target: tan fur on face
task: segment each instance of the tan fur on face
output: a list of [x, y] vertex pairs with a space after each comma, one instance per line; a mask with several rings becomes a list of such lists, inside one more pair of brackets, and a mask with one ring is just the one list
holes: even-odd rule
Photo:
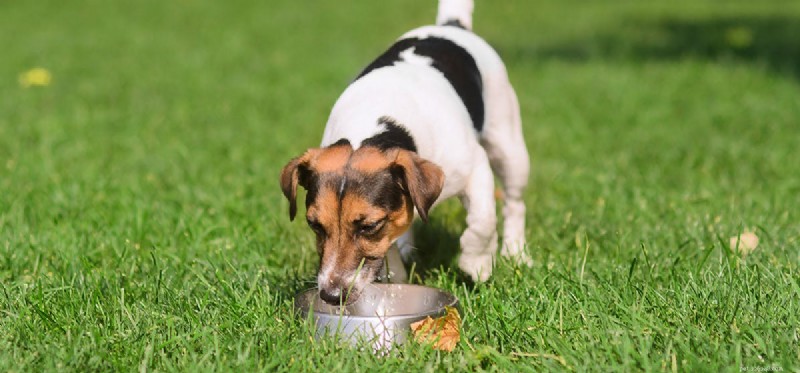
[[337, 235], [339, 226], [339, 202], [336, 191], [330, 187], [324, 187], [319, 190], [315, 203], [309, 206], [307, 212], [307, 218], [311, 221], [318, 221], [325, 229], [327, 235]]
[[[440, 193], [444, 178], [439, 167], [420, 158], [414, 153], [406, 150], [392, 149], [385, 151], [369, 146], [360, 148], [354, 151], [348, 142], [319, 149], [311, 149], [288, 164], [281, 173], [281, 185], [290, 205], [290, 217], [294, 217], [295, 210], [296, 186], [301, 185], [308, 191], [306, 203], [308, 223], [317, 231], [317, 248], [321, 260], [318, 280], [321, 289], [334, 290], [334, 294], [357, 283], [359, 288], [351, 290], [357, 294], [361, 287], [372, 280], [382, 266], [382, 259], [394, 241], [409, 229], [413, 219], [415, 205], [423, 218], [427, 218], [427, 212]], [[384, 220], [376, 228], [369, 227]]]
[[353, 152], [352, 148], [349, 146], [334, 146], [332, 147], [324, 148], [310, 163], [310, 167], [319, 173], [328, 173], [326, 172], [336, 173], [341, 172], [347, 164]]
[[408, 229], [413, 219], [413, 208], [408, 201], [404, 200], [401, 208], [393, 211], [387, 211], [371, 204], [359, 195], [347, 194], [342, 201], [341, 210], [341, 226], [348, 232], [356, 232], [359, 228], [354, 222], [361, 220], [366, 223], [372, 223], [387, 217], [386, 222], [376, 235], [364, 236], [352, 234], [354, 246], [351, 250], [357, 250], [362, 256], [377, 257], [383, 257], [392, 243], [396, 239]]
[[387, 153], [379, 150], [373, 147], [365, 147], [357, 150], [352, 155], [349, 166], [354, 169], [364, 173], [371, 173], [386, 169], [390, 167], [395, 152]]
[[335, 173], [344, 169], [353, 150], [349, 144], [339, 144], [341, 145], [332, 146], [325, 148], [316, 148], [310, 149], [300, 156], [293, 159], [282, 169], [280, 179], [281, 188], [290, 205], [289, 214], [291, 220], [295, 218], [296, 210], [297, 185], [299, 185], [308, 190], [311, 185], [308, 176], [313, 174], [322, 173]]
[[[341, 201], [336, 182], [327, 182], [318, 189], [316, 198], [307, 211], [307, 218], [311, 221], [317, 222], [323, 226], [325, 234], [317, 237], [317, 244], [321, 257], [321, 267], [331, 267], [334, 273], [345, 274], [356, 269], [364, 257], [383, 258], [392, 243], [410, 227], [413, 217], [413, 206], [408, 198], [403, 198], [400, 208], [388, 211], [372, 204], [362, 196], [346, 190]], [[375, 234], [363, 235], [358, 232], [361, 224], [371, 224], [386, 218], [386, 222]], [[320, 180], [339, 180], [332, 173], [318, 175]]]
[[[354, 151], [348, 143], [319, 149], [311, 149], [290, 163], [283, 172], [282, 179], [298, 178], [297, 173], [291, 168], [305, 167], [306, 171], [316, 176], [316, 196], [307, 207], [307, 216], [310, 221], [317, 222], [323, 226], [326, 234], [318, 244], [320, 251], [355, 251], [359, 256], [382, 257], [393, 241], [407, 230], [411, 223], [415, 204], [423, 218], [427, 218], [427, 210], [436, 198], [443, 185], [443, 177], [438, 167], [405, 150], [394, 149], [383, 151], [374, 147], [363, 147]], [[411, 195], [403, 193], [401, 207], [396, 211], [385, 211], [379, 206], [374, 206], [362, 196], [341, 188], [347, 188], [347, 175], [360, 179], [391, 169], [402, 170], [404, 187]], [[380, 230], [380, 236], [360, 237], [354, 222], [360, 220], [366, 223], [372, 223], [388, 216], [385, 227]], [[295, 194], [293, 190], [286, 196], [292, 200]], [[419, 185], [423, 181], [428, 181], [431, 185]], [[302, 185], [307, 189], [314, 186]], [[284, 181], [284, 185], [291, 184]]]

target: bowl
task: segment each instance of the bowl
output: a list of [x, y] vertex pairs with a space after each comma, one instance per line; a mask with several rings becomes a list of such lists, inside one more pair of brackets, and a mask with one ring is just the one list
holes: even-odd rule
[[454, 295], [436, 288], [406, 284], [371, 284], [364, 288], [359, 299], [355, 302], [346, 306], [331, 305], [323, 301], [319, 296], [318, 289], [309, 289], [298, 294], [295, 298], [295, 307], [303, 317], [313, 320], [316, 339], [335, 337], [355, 345], [368, 342], [375, 349], [389, 349], [395, 344], [403, 344], [408, 338], [411, 324], [427, 317], [439, 317], [445, 315], [447, 307], [458, 307], [458, 300]]

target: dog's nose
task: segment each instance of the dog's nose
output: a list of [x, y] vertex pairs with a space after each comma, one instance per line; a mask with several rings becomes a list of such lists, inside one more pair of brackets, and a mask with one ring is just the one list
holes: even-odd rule
[[341, 293], [338, 289], [332, 290], [320, 289], [320, 298], [326, 302], [330, 304], [336, 305], [340, 305], [342, 301]]

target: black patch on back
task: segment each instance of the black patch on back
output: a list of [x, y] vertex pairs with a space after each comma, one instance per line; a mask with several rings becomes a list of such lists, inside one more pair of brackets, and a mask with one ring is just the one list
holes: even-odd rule
[[444, 23], [440, 25], [444, 26], [452, 26], [460, 28], [466, 30], [466, 27], [457, 19], [451, 19], [449, 20], [448, 20]]
[[350, 145], [349, 139], [343, 138], [336, 141], [336, 142], [328, 146], [331, 147], [345, 145]]
[[378, 119], [378, 123], [385, 125], [386, 129], [383, 131], [371, 137], [366, 139], [362, 142], [362, 146], [373, 146], [381, 150], [387, 150], [391, 148], [399, 148], [415, 152], [417, 151], [416, 144], [407, 129], [400, 125], [392, 118], [387, 116], [384, 116]]
[[482, 80], [480, 72], [474, 59], [464, 48], [447, 39], [435, 37], [421, 38], [411, 38], [399, 40], [360, 73], [356, 80], [368, 74], [374, 70], [392, 65], [401, 60], [400, 53], [414, 47], [414, 54], [431, 58], [433, 67], [441, 72], [453, 87], [463, 102], [471, 118], [475, 129], [480, 132], [484, 126], [485, 111], [483, 99]]

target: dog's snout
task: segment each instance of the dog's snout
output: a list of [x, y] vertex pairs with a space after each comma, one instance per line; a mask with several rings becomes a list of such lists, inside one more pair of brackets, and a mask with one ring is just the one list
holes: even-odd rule
[[341, 304], [343, 300], [341, 296], [341, 291], [337, 289], [321, 289], [319, 294], [321, 299], [330, 304], [339, 305]]

